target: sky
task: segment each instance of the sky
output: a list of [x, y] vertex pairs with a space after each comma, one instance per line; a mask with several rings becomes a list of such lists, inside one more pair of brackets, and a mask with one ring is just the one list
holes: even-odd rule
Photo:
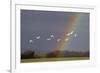
[[[21, 51], [23, 52], [29, 50], [34, 50], [36, 52], [48, 52], [53, 50], [57, 47], [59, 42], [62, 40], [63, 34], [65, 31], [67, 32], [69, 31], [65, 30], [65, 29], [69, 29], [70, 28], [68, 23], [74, 21], [69, 20], [70, 17], [74, 17], [72, 16], [76, 13], [74, 12], [64, 12], [48, 11], [31, 10], [21, 10]], [[78, 23], [72, 23], [74, 24], [72, 25], [77, 24], [74, 29], [72, 34], [70, 31], [69, 33], [71, 33], [70, 35], [70, 39], [66, 39], [64, 40], [68, 42], [67, 43], [63, 42], [67, 45], [63, 48], [61, 48], [62, 50], [77, 51], [89, 51], [89, 13], [83, 13], [77, 12], [77, 14], [80, 14], [79, 18], [77, 22]], [[77, 17], [76, 18], [77, 20]]]

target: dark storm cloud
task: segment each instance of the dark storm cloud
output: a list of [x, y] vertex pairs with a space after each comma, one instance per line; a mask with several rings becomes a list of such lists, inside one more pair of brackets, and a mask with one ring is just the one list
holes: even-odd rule
[[[54, 49], [57, 45], [57, 41], [56, 40], [61, 37], [62, 33], [63, 33], [65, 28], [66, 24], [67, 26], [68, 18], [74, 14], [75, 13], [69, 12], [56, 12], [46, 11], [42, 11], [26, 10], [21, 10], [21, 45], [22, 51], [24, 51], [30, 49], [37, 51], [44, 52], [50, 51]], [[72, 38], [71, 42], [70, 42], [68, 47], [64, 48], [66, 49], [71, 48], [73, 50], [81, 50], [85, 49], [85, 50], [89, 49], [88, 46], [88, 40], [89, 32], [86, 32], [90, 29], [88, 29], [89, 25], [89, 20], [87, 20], [88, 16], [88, 14], [84, 13], [80, 13], [84, 16], [81, 16], [81, 18], [79, 22], [80, 25], [78, 26], [76, 31], [74, 32], [77, 32], [79, 36], [78, 35], [79, 40], [76, 40], [76, 41]], [[54, 34], [52, 35], [54, 35], [54, 39], [53, 37], [52, 40], [45, 40], [50, 37], [50, 35]], [[40, 39], [36, 39], [37, 36], [40, 36]], [[32, 43], [29, 42], [29, 40], [32, 40]], [[83, 43], [80, 42], [83, 41]], [[71, 43], [72, 41], [74, 43]], [[84, 44], [83, 45], [83, 46], [80, 45]], [[73, 46], [73, 47], [70, 46], [74, 45]], [[74, 46], [77, 45], [77, 47]], [[79, 49], [74, 49], [77, 48]]]

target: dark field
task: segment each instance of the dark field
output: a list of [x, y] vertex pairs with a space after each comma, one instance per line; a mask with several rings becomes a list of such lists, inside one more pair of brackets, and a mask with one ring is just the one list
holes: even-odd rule
[[69, 51], [61, 51], [57, 50], [59, 51], [54, 51], [43, 54], [44, 53], [36, 53], [33, 51], [29, 51], [25, 52], [22, 54], [21, 55], [21, 63], [25, 63], [36, 62], [43, 62], [56, 61], [68, 61], [81, 60], [89, 60], [89, 52], [87, 51], [88, 52], [83, 52]]

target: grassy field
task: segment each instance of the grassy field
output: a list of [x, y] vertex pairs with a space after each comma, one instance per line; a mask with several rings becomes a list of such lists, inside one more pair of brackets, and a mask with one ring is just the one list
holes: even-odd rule
[[80, 60], [89, 60], [89, 57], [72, 57], [68, 58], [46, 58], [34, 59], [23, 59], [22, 58], [21, 63], [26, 63], [39, 62], [45, 62], [58, 61], [67, 61]]

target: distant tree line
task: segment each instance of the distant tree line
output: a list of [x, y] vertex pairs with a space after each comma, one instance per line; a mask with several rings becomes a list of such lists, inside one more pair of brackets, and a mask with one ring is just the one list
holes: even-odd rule
[[[58, 58], [57, 57], [59, 58], [60, 57], [89, 57], [89, 51], [85, 52], [71, 51], [63, 51], [58, 50], [54, 51], [46, 53], [44, 58]], [[21, 53], [21, 59], [27, 59], [38, 58], [42, 58], [44, 57], [41, 57], [41, 54], [37, 53], [36, 55], [36, 52], [31, 50], [29, 50], [23, 53]]]
[[23, 53], [21, 53], [21, 59], [26, 59], [37, 58], [41, 58], [39, 56], [35, 55], [35, 52], [31, 50], [29, 50]]
[[73, 51], [54, 51], [49, 53], [45, 56], [48, 58], [63, 57], [89, 57], [89, 51], [85, 52], [81, 52]]

